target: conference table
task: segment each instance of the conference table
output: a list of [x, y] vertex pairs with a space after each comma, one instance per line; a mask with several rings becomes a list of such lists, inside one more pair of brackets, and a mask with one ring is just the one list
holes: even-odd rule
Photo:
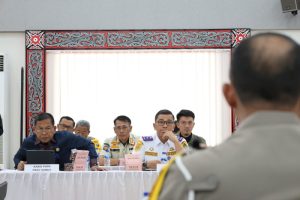
[[73, 172], [75, 171], [45, 172], [26, 172], [11, 170], [0, 171], [0, 183], [7, 180], [8, 184], [7, 196], [6, 196], [5, 200], [60, 200], [58, 199], [67, 200], [91, 200], [95, 199], [100, 200], [140, 200], [143, 196], [143, 192], [149, 192], [159, 173], [155, 171], [87, 171]]

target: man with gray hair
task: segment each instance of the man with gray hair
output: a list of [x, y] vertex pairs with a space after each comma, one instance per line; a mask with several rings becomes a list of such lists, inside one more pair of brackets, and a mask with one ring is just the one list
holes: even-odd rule
[[226, 101], [236, 112], [241, 122], [235, 133], [225, 142], [213, 148], [209, 148], [184, 157], [177, 157], [173, 165], [169, 169], [165, 168], [161, 173], [152, 191], [150, 199], [168, 199], [172, 200], [195, 199], [267, 199], [271, 200], [288, 199], [300, 199], [300, 156], [300, 121], [298, 116], [299, 112], [300, 98], [300, 46], [290, 38], [276, 33], [265, 33], [256, 35], [243, 41], [233, 52], [230, 74], [231, 83], [224, 84], [223, 91]]
[[80, 135], [85, 138], [89, 140], [94, 144], [96, 151], [98, 154], [99, 155], [101, 151], [101, 144], [98, 139], [97, 139], [93, 137], [89, 136], [90, 132], [90, 123], [88, 121], [84, 120], [79, 120], [76, 124], [74, 131], [76, 135], [77, 134]]

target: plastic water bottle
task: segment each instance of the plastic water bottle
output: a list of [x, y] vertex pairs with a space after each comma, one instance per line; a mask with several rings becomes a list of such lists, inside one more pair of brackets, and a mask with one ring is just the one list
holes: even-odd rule
[[86, 169], [84, 170], [89, 171], [90, 171], [90, 157], [88, 156], [86, 163]]
[[104, 158], [104, 166], [110, 166], [110, 152], [108, 148], [106, 151], [105, 149]]

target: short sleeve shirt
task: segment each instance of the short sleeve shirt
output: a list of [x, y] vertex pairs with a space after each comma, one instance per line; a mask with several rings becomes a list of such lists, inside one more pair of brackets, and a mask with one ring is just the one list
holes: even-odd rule
[[103, 150], [105, 150], [109, 149], [111, 157], [112, 158], [124, 158], [125, 156], [125, 154], [131, 154], [133, 151], [136, 144], [137, 144], [139, 140], [140, 139], [132, 134], [131, 133], [128, 142], [125, 144], [124, 144], [119, 140], [117, 136], [111, 138], [107, 138], [104, 142], [103, 146]]
[[[166, 163], [169, 160], [177, 153], [175, 149], [175, 144], [169, 140], [167, 142], [163, 143], [161, 142], [159, 138], [155, 135], [156, 136], [143, 136], [141, 142], [136, 145], [135, 152], [139, 152], [141, 154], [143, 162], [149, 161], [152, 160], [158, 160], [162, 162], [162, 163]], [[185, 139], [181, 137], [177, 137], [179, 141], [184, 148], [188, 148], [188, 145]]]

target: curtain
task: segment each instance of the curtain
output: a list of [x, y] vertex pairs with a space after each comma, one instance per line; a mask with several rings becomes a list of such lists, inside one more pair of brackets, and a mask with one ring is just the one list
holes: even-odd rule
[[113, 121], [118, 115], [126, 115], [132, 120], [133, 134], [146, 136], [156, 134], [153, 128], [155, 114], [162, 109], [169, 109], [175, 116], [182, 109], [190, 109], [196, 114], [193, 133], [205, 138], [209, 146], [213, 146], [221, 142], [231, 134], [231, 111], [222, 94], [222, 83], [228, 82], [229, 76], [230, 50], [225, 49], [209, 50], [184, 50], [110, 50], [88, 51], [60, 51], [48, 50], [46, 56], [46, 111], [53, 114], [57, 123], [60, 117], [66, 115], [70, 116], [76, 121], [84, 119], [91, 123], [91, 131], [90, 135], [99, 139], [102, 143], [105, 138], [114, 136]]

